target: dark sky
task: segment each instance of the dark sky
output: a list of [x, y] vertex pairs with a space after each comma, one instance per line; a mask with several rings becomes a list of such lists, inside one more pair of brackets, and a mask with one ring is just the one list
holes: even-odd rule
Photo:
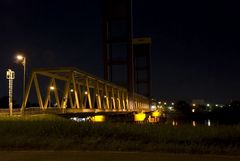
[[[152, 37], [152, 69], [153, 97], [158, 99], [169, 100], [179, 100], [204, 99], [211, 102], [224, 103], [231, 100], [240, 99], [240, 69], [239, 64], [240, 40], [240, 12], [237, 3], [226, 1], [214, 1], [210, 2], [198, 1], [169, 1], [147, 0], [133, 0], [134, 32], [134, 37], [144, 36], [148, 36]], [[101, 77], [103, 76], [102, 42], [101, 23], [101, 0], [21, 0], [0, 0], [0, 96], [7, 95], [7, 82], [5, 78], [5, 71], [10, 68], [16, 71], [16, 78], [14, 86], [15, 99], [18, 95], [21, 97], [22, 84], [22, 66], [16, 63], [14, 58], [17, 51], [21, 50], [26, 53], [28, 69], [39, 67], [58, 67], [71, 66], [76, 67]]]

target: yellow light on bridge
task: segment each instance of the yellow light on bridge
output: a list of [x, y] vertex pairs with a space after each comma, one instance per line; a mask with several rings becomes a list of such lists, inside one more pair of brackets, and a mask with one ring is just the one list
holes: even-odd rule
[[146, 114], [142, 112], [141, 113], [135, 114], [134, 117], [134, 121], [141, 122], [145, 120], [146, 116]]
[[105, 120], [105, 116], [103, 115], [97, 115], [95, 116], [94, 116], [90, 119], [94, 122], [104, 122]]
[[55, 87], [53, 86], [48, 87], [51, 89], [49, 90], [55, 90]]
[[155, 117], [159, 117], [161, 113], [157, 110], [153, 112], [152, 111], [152, 116]]

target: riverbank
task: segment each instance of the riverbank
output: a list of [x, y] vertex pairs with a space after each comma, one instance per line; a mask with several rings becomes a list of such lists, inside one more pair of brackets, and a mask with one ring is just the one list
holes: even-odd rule
[[173, 153], [206, 154], [236, 155], [240, 154], [240, 125], [228, 126], [211, 126], [213, 127], [201, 126], [193, 127], [190, 125], [172, 126], [163, 124], [147, 124], [125, 123], [94, 123], [86, 122], [80, 123], [69, 120], [53, 115], [35, 115], [25, 117], [17, 116], [11, 118], [6, 116], [0, 118], [0, 150], [63, 150], [75, 150], [80, 151], [84, 150], [95, 151], [135, 151], [150, 152]]

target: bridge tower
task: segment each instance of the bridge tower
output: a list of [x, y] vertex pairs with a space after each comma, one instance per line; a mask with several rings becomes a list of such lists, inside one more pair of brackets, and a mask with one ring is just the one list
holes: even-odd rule
[[132, 0], [104, 0], [103, 7], [103, 33], [104, 45], [103, 49], [104, 57], [104, 79], [124, 86], [128, 88], [129, 94], [129, 104], [130, 108], [134, 108], [134, 102], [133, 104], [134, 96], [134, 61], [132, 39], [133, 39], [132, 22]]
[[[129, 104], [130, 108], [134, 108], [134, 92], [138, 92], [146, 97], [150, 98], [151, 94], [151, 86], [150, 63], [150, 49], [151, 39], [147, 38], [133, 39], [132, 6], [132, 0], [104, 0], [103, 7], [103, 37], [104, 73], [104, 79], [108, 80], [123, 86], [127, 87], [129, 92]], [[143, 66], [140, 62], [144, 62]]]
[[151, 97], [151, 54], [150, 56], [151, 50], [151, 38], [147, 37], [143, 37], [145, 38], [134, 38], [133, 41], [134, 62], [134, 76], [135, 92], [136, 92], [140, 94], [149, 98]]

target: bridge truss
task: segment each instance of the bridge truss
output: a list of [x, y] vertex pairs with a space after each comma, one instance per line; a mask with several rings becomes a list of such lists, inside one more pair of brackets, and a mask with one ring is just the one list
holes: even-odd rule
[[[76, 112], [87, 112], [106, 111], [113, 112], [130, 111], [134, 111], [149, 110], [149, 99], [141, 95], [134, 93], [134, 97], [133, 102], [134, 106], [130, 109], [129, 102], [129, 94], [127, 89], [91, 75], [87, 73], [75, 68], [44, 68], [36, 69], [32, 71], [30, 79], [28, 83], [22, 105], [21, 110], [23, 112], [25, 111], [27, 103], [29, 99], [31, 89], [35, 89], [36, 94], [39, 106], [42, 111], [52, 108], [50, 103], [51, 95], [54, 95], [54, 108], [61, 110], [63, 112], [73, 111]], [[42, 77], [47, 78], [47, 83], [43, 84], [43, 85], [38, 82]], [[61, 86], [59, 85], [59, 81], [65, 85]]]

